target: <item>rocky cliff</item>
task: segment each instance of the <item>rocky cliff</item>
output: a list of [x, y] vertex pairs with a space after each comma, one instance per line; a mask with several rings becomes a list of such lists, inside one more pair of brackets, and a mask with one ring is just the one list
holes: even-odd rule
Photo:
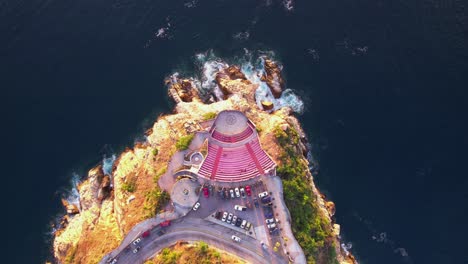
[[[112, 173], [105, 176], [100, 165], [89, 171], [88, 176], [79, 186], [80, 201], [79, 212], [68, 204], [70, 214], [64, 217], [61, 228], [56, 232], [54, 242], [54, 255], [59, 263], [96, 263], [107, 253], [118, 246], [127, 233], [136, 223], [153, 216], [156, 210], [164, 210], [164, 205], [154, 204], [150, 195], [160, 188], [157, 183], [158, 177], [165, 172], [170, 157], [177, 151], [175, 146], [178, 139], [195, 131], [203, 129], [203, 124], [209, 117], [223, 110], [232, 109], [242, 111], [256, 125], [262, 146], [275, 161], [280, 164], [282, 150], [275, 137], [275, 129], [279, 127], [286, 129], [291, 126], [299, 132], [301, 139], [297, 147], [303, 160], [307, 162], [305, 155], [307, 151], [306, 137], [298, 121], [292, 114], [291, 108], [285, 107], [271, 113], [259, 108], [256, 102], [255, 92], [259, 85], [250, 82], [236, 65], [220, 70], [216, 75], [215, 81], [225, 96], [217, 101], [212, 97], [205, 101], [201, 98], [193, 79], [181, 79], [177, 75], [166, 80], [170, 95], [177, 103], [173, 114], [160, 116], [146, 134], [147, 140], [143, 143], [139, 143], [120, 154], [113, 166]], [[353, 257], [341, 251], [339, 239], [339, 226], [333, 223], [334, 205], [324, 199], [311, 180], [312, 188], [317, 198], [317, 204], [323, 217], [327, 219], [328, 228], [333, 231], [333, 240], [340, 263], [354, 263]], [[270, 60], [266, 60], [265, 79], [275, 96], [280, 96], [284, 84], [278, 65]], [[312, 175], [308, 174], [312, 180]]]

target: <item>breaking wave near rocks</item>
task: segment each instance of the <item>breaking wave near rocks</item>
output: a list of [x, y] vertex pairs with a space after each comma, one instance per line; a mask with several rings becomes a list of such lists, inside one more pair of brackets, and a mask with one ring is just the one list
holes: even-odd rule
[[[172, 84], [180, 82], [183, 89], [184, 82], [190, 82], [190, 86], [196, 89], [201, 99], [206, 103], [214, 102], [225, 99], [226, 95], [220, 87], [217, 78], [224, 72], [232, 73], [232, 67], [238, 67], [243, 76], [237, 76], [237, 78], [243, 78], [257, 87], [255, 91], [255, 99], [259, 108], [265, 108], [270, 111], [274, 111], [284, 107], [290, 107], [295, 113], [302, 113], [304, 110], [304, 103], [296, 94], [293, 90], [287, 87], [282, 75], [282, 66], [275, 58], [274, 52], [268, 51], [260, 51], [252, 52], [246, 49], [241, 56], [229, 59], [218, 58], [212, 50], [202, 53], [195, 54], [195, 63], [197, 67], [198, 77], [186, 77], [177, 72], [170, 76], [166, 80], [166, 84]], [[180, 80], [183, 76], [183, 81]]]

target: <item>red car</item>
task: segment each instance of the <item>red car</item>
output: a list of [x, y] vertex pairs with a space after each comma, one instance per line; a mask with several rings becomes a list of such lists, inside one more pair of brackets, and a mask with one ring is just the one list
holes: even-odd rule
[[251, 188], [248, 184], [245, 188], [245, 190], [248, 196], [251, 196]]
[[206, 198], [210, 197], [209, 196], [209, 191], [207, 187], [204, 187], [203, 189], [203, 193]]
[[150, 230], [148, 230], [143, 233], [142, 234], [142, 238], [148, 237], [150, 234]]
[[161, 228], [162, 227], [166, 227], [171, 225], [171, 221], [170, 220], [166, 220], [166, 221], [160, 223]]

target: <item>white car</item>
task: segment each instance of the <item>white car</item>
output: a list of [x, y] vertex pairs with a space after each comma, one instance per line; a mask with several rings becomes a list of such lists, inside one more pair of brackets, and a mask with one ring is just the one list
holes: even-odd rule
[[245, 189], [242, 187], [241, 186], [240, 191], [242, 198], [245, 198], [246, 197], [245, 193]]
[[140, 247], [136, 247], [133, 251], [133, 253], [137, 253], [139, 251]]
[[235, 225], [237, 220], [237, 216], [235, 214], [232, 219], [232, 220], [231, 224], [234, 225]]
[[259, 193], [258, 196], [260, 198], [268, 196], [268, 192], [261, 192], [263, 193]]
[[235, 205], [234, 208], [236, 210], [241, 211], [245, 211], [247, 208], [244, 206], [239, 205]]
[[200, 207], [200, 203], [198, 202], [193, 206], [193, 210], [195, 211]]
[[239, 198], [240, 196], [240, 192], [238, 187], [236, 187], [235, 190], [236, 197]]
[[230, 212], [226, 221], [227, 223], [231, 223], [233, 216], [232, 212], [231, 214]]
[[269, 219], [264, 220], [266, 221], [266, 224], [270, 224], [275, 222], [275, 219], [273, 218]]
[[141, 238], [140, 237], [136, 239], [132, 242], [134, 244], [132, 245], [137, 245], [140, 241], [141, 243]]
[[228, 214], [227, 212], [224, 212], [222, 217], [222, 221], [225, 222], [227, 218]]
[[232, 240], [236, 241], [236, 242], [240, 243], [241, 240], [240, 237], [238, 237], [234, 235], [232, 235]]
[[229, 190], [231, 198], [232, 199], [236, 198], [235, 197], [233, 189], [231, 189]]
[[247, 221], [245, 220], [243, 220], [240, 227], [244, 229], [246, 227]]
[[276, 224], [274, 223], [270, 224], [269, 224], [266, 226], [270, 229], [272, 229], [276, 227]]
[[249, 222], [248, 221], [245, 227], [246, 230], [249, 231], [251, 227], [251, 223]]

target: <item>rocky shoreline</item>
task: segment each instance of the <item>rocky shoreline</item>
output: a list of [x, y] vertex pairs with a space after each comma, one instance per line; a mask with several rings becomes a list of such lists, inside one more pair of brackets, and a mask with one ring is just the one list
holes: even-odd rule
[[[161, 116], [146, 133], [147, 141], [125, 150], [114, 163], [110, 175], [104, 174], [100, 164], [89, 171], [88, 176], [78, 187], [79, 197], [79, 206], [62, 201], [67, 211], [55, 235], [53, 247], [56, 260], [60, 263], [97, 263], [106, 254], [115, 249], [133, 226], [150, 217], [149, 212], [154, 209], [148, 200], [148, 193], [159, 189], [156, 178], [164, 172], [168, 162], [176, 151], [175, 144], [179, 138], [201, 129], [208, 115], [228, 109], [234, 109], [244, 112], [248, 118], [255, 122], [260, 131], [260, 141], [274, 161], [280, 161], [279, 155], [280, 151], [273, 136], [273, 129], [277, 126], [293, 126], [300, 136], [298, 147], [301, 151], [304, 162], [308, 162], [306, 157], [309, 152], [306, 135], [289, 107], [284, 107], [273, 111], [277, 99], [281, 97], [284, 87], [284, 81], [281, 75], [281, 65], [265, 57], [264, 62], [265, 71], [261, 79], [267, 84], [274, 99], [261, 101], [260, 106], [255, 94], [258, 84], [250, 82], [239, 66], [229, 66], [216, 73], [215, 81], [222, 94], [221, 98], [213, 91], [202, 91], [197, 80], [190, 78], [180, 78], [177, 74], [165, 79], [169, 95], [177, 103], [174, 114]], [[354, 257], [341, 247], [339, 232], [341, 227], [333, 221], [335, 205], [321, 194], [314, 184], [312, 172], [307, 171], [307, 175], [322, 215], [330, 223], [337, 254], [337, 260], [341, 263], [357, 263]], [[168, 209], [164, 207], [158, 210]]]

